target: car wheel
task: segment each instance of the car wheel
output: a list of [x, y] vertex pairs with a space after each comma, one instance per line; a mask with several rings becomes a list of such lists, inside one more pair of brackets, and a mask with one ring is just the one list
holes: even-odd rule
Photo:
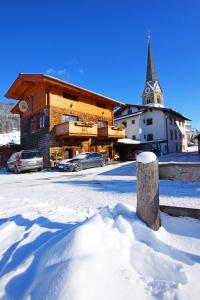
[[77, 172], [82, 170], [82, 166], [80, 164], [76, 164], [74, 167], [74, 171]]
[[14, 172], [15, 174], [19, 174], [20, 172], [18, 168], [17, 167], [16, 165], [14, 168]]
[[100, 162], [100, 166], [102, 167], [105, 166], [105, 161], [104, 160]]

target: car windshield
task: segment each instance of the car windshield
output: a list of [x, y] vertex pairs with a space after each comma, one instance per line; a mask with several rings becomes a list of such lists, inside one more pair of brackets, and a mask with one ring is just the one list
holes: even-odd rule
[[39, 152], [22, 152], [21, 158], [24, 159], [29, 159], [42, 157], [41, 156]]

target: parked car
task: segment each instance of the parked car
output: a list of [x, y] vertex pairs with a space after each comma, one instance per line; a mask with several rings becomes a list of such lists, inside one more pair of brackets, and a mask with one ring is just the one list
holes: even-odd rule
[[14, 171], [15, 173], [19, 173], [23, 171], [33, 170], [37, 170], [39, 171], [43, 169], [43, 158], [37, 150], [22, 150], [22, 151], [14, 153], [8, 160], [7, 163], [7, 170], [10, 171]]
[[74, 158], [61, 161], [58, 164], [58, 169], [62, 171], [74, 171], [76, 172], [81, 170], [84, 169], [95, 167], [105, 166], [108, 162], [108, 157], [105, 155], [95, 152], [86, 152], [88, 153], [83, 153], [76, 156]]

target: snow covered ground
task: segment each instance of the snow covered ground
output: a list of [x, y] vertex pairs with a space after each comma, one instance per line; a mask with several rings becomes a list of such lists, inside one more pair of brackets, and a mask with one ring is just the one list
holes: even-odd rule
[[[37, 173], [28, 173], [17, 175], [0, 171], [0, 299], [21, 299], [109, 300], [178, 299], [197, 299], [200, 292], [199, 278], [200, 270], [200, 221], [188, 218], [176, 218], [161, 214], [162, 227], [157, 232], [153, 232], [140, 221], [135, 213], [136, 199], [136, 177], [135, 162], [124, 163], [86, 170], [76, 173], [45, 172]], [[200, 184], [192, 182], [179, 182], [162, 180], [160, 184], [160, 203], [165, 204], [200, 208]], [[187, 153], [178, 158], [172, 156], [167, 159], [188, 161]], [[197, 154], [191, 153], [191, 157], [198, 159]]]
[[19, 144], [20, 144], [20, 131], [15, 130], [9, 133], [0, 134], [0, 146], [5, 145], [10, 143]]

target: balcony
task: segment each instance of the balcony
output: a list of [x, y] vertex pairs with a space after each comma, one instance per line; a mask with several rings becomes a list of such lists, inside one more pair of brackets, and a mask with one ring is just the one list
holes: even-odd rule
[[101, 138], [114, 138], [118, 139], [126, 137], [125, 136], [125, 129], [123, 128], [118, 127], [114, 126], [105, 126], [107, 127], [98, 128], [98, 137]]
[[93, 124], [92, 122], [76, 122], [68, 121], [66, 122], [65, 122], [56, 126], [55, 129], [55, 135], [59, 137], [97, 137], [97, 124]]

